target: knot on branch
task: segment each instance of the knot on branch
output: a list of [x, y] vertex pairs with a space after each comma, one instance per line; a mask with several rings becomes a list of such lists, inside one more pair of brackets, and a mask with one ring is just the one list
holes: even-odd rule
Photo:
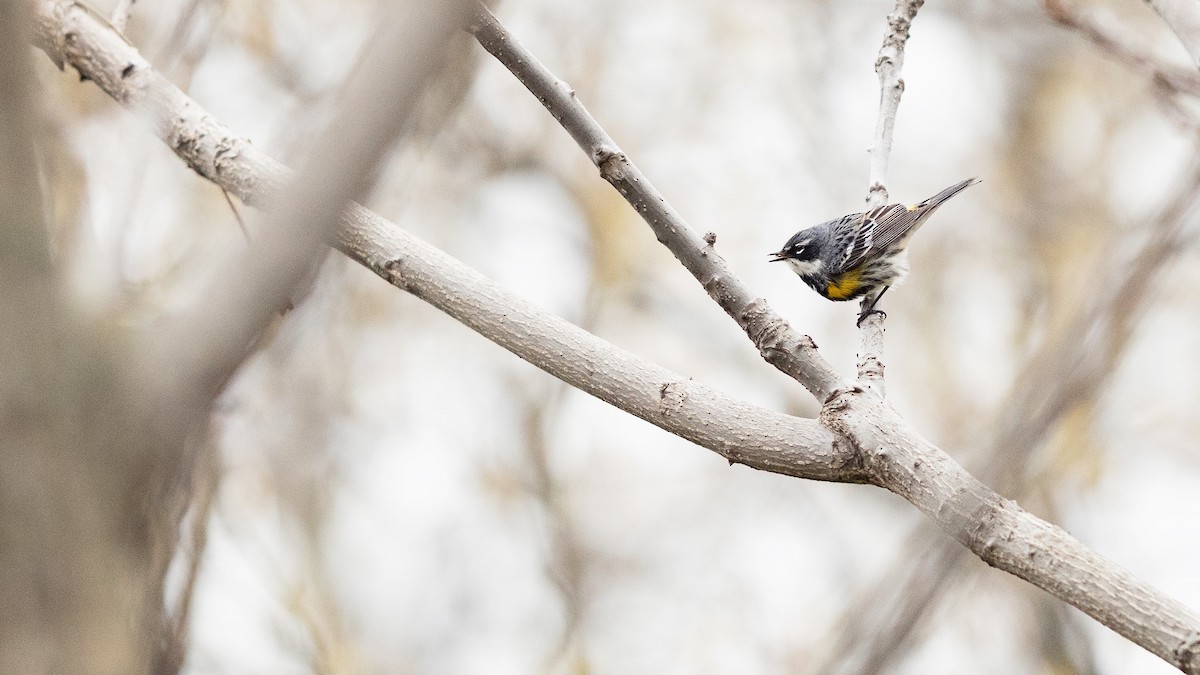
[[798, 335], [794, 341], [789, 341], [789, 336], [794, 335], [786, 321], [774, 313], [762, 298], [755, 298], [744, 307], [735, 317], [767, 362], [774, 362], [776, 355], [809, 350], [816, 350], [817, 346], [809, 335]]
[[404, 262], [402, 258], [393, 258], [382, 263], [382, 270], [378, 273], [390, 283], [395, 286], [409, 292], [413, 292], [413, 288], [409, 284], [404, 268]]
[[908, 39], [912, 21], [907, 17], [898, 15], [894, 13], [888, 16], [889, 33], [887, 41], [889, 45], [899, 45]]
[[601, 175], [610, 181], [623, 179], [625, 175], [623, 167], [627, 160], [625, 154], [617, 147], [606, 145], [599, 145], [592, 154], [592, 162], [600, 169]]
[[680, 411], [687, 399], [686, 382], [665, 382], [659, 388], [659, 406], [663, 414]]
[[868, 193], [868, 204], [873, 207], [876, 206], [881, 206], [887, 203], [889, 196], [887, 189], [882, 183], [877, 181], [870, 186]]
[[1175, 658], [1175, 664], [1183, 673], [1200, 674], [1200, 633], [1193, 632], [1172, 651]]
[[854, 402], [855, 397], [865, 394], [865, 390], [857, 386], [853, 386], [836, 389], [824, 400], [821, 414], [823, 421], [826, 414], [836, 414], [850, 409]]
[[955, 491], [937, 507], [937, 515], [946, 530], [993, 567], [994, 553], [999, 542], [1012, 540], [1013, 534], [1011, 530], [1000, 528], [999, 512], [1007, 506], [1005, 500], [978, 481], [973, 482]]
[[878, 459], [887, 460], [887, 449], [877, 442], [875, 433], [869, 424], [864, 424], [872, 404], [866, 400], [872, 394], [857, 385], [836, 389], [823, 401], [818, 420], [822, 426], [830, 430], [841, 447], [843, 455], [851, 458], [849, 463], [864, 469], [864, 474], [869, 482], [882, 485], [875, 470], [869, 468], [869, 464], [879, 462], [868, 462], [869, 456], [874, 455]]

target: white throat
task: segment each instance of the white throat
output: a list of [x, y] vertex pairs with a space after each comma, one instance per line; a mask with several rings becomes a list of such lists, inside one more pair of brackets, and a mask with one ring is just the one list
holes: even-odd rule
[[823, 267], [822, 261], [818, 260], [807, 260], [787, 259], [787, 262], [799, 276], [811, 276], [820, 272]]

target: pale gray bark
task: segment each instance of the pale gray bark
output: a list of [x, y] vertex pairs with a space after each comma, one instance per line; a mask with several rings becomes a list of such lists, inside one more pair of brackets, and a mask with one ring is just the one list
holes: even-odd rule
[[897, 0], [894, 10], [887, 18], [888, 28], [874, 66], [880, 83], [880, 103], [873, 144], [870, 149], [869, 188], [867, 204], [869, 209], [887, 204], [889, 196], [885, 185], [898, 107], [905, 87], [902, 75], [905, 50], [911, 24], [925, 0]]
[[[870, 149], [869, 182], [867, 201], [867, 209], [886, 205], [889, 197], [886, 187], [887, 172], [894, 135], [897, 112], [905, 86], [902, 77], [905, 50], [912, 23], [925, 0], [897, 0], [894, 10], [887, 18], [888, 27], [874, 66], [880, 83], [880, 101], [873, 144]], [[868, 315], [860, 324], [860, 347], [857, 366], [857, 380], [859, 384], [883, 397], [885, 392], [883, 353], [884, 314]], [[865, 311], [875, 297], [868, 295], [861, 300], [861, 308]]]

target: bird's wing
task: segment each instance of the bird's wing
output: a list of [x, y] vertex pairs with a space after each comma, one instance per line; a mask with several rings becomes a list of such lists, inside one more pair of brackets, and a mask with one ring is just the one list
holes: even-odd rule
[[875, 208], [865, 214], [863, 230], [870, 228], [869, 248], [863, 253], [863, 257], [879, 254], [906, 238], [928, 213], [927, 208], [910, 208], [900, 204], [891, 204]]
[[883, 252], [910, 232], [920, 219], [921, 214], [920, 210], [910, 210], [901, 204], [892, 204], [873, 209], [865, 213], [848, 216], [843, 220], [852, 219], [846, 224], [854, 233], [852, 244], [848, 241], [845, 256], [840, 267], [843, 270], [853, 269], [863, 264], [866, 260]]
[[842, 251], [841, 257], [836, 258], [837, 264], [830, 272], [834, 273], [852, 269], [857, 262], [861, 261], [871, 247], [873, 226], [864, 220], [866, 214], [860, 213], [846, 215], [831, 223], [831, 244], [834, 250]]

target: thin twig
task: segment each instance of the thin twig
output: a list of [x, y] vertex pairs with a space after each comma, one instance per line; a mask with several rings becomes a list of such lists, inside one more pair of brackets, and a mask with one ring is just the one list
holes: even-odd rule
[[221, 187], [220, 189], [243, 234], [245, 241], [250, 242], [251, 238], [248, 229], [240, 212], [228, 191]]
[[[897, 0], [894, 10], [887, 18], [888, 26], [875, 65], [880, 85], [880, 99], [874, 141], [870, 149], [869, 184], [867, 202], [868, 209], [886, 205], [889, 196], [886, 187], [888, 165], [892, 146], [897, 113], [905, 85], [901, 77], [907, 40], [912, 22], [925, 0]], [[857, 379], [860, 385], [875, 392], [881, 397], [885, 395], [883, 354], [884, 314], [869, 314], [860, 323], [861, 346], [857, 366]], [[874, 298], [869, 296], [862, 299], [862, 309], [866, 310]]]
[[869, 189], [867, 201], [868, 209], [884, 205], [888, 202], [888, 192], [885, 186], [894, 130], [898, 108], [905, 85], [901, 76], [906, 44], [913, 19], [925, 0], [897, 0], [894, 10], [887, 18], [888, 27], [874, 67], [880, 83], [880, 101], [874, 141], [870, 151]]

